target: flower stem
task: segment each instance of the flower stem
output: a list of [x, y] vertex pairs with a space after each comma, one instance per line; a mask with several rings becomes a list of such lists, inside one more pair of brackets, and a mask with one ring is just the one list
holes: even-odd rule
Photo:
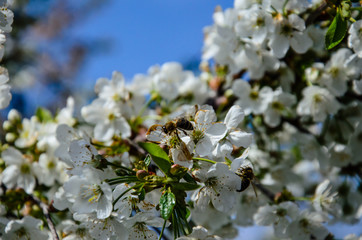
[[120, 168], [129, 172], [133, 174], [135, 174], [135, 170], [134, 172], [133, 170], [123, 166], [115, 164], [111, 162], [107, 162], [107, 164], [113, 166], [117, 168]]
[[128, 192], [135, 188], [137, 188], [143, 184], [138, 184], [134, 185], [133, 187], [131, 187], [126, 190], [121, 194], [119, 194], [121, 195], [117, 197], [113, 202], [113, 207], [117, 202], [118, 200]]
[[312, 201], [313, 199], [309, 197], [294, 197], [293, 199], [297, 201]]
[[210, 163], [215, 164], [218, 162], [209, 159], [196, 157], [191, 158], [194, 160], [201, 161], [209, 162]]
[[159, 236], [159, 240], [161, 240], [161, 239], [163, 235], [164, 229], [165, 229], [167, 220], [164, 220], [164, 222], [161, 232]]

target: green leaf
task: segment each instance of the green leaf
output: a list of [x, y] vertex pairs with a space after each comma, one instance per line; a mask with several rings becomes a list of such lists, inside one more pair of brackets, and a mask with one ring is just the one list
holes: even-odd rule
[[189, 183], [193, 183], [196, 184], [196, 182], [192, 176], [188, 173], [186, 173], [183, 177], [184, 180]]
[[185, 218], [188, 219], [191, 213], [191, 212], [187, 207], [186, 210], [186, 214]]
[[150, 155], [147, 155], [145, 159], [144, 160], [146, 166], [149, 166], [151, 162], [151, 158]]
[[343, 39], [347, 31], [347, 21], [342, 18], [339, 11], [337, 14], [330, 25], [327, 32], [325, 37], [325, 41], [326, 49], [329, 50], [333, 48], [339, 44]]
[[143, 201], [145, 198], [146, 193], [144, 188], [142, 188], [138, 196], [139, 196], [139, 201]]
[[192, 183], [182, 182], [178, 182], [180, 183], [176, 183], [172, 184], [173, 188], [180, 190], [187, 191], [198, 189], [200, 186], [200, 185]]
[[151, 155], [152, 159], [162, 172], [166, 175], [167, 175], [171, 167], [170, 159], [169, 158], [166, 152], [160, 147], [157, 144], [145, 142], [140, 142], [139, 145], [146, 151]]
[[53, 117], [52, 116], [51, 112], [48, 110], [44, 108], [38, 107], [40, 108], [37, 108], [35, 116], [39, 119], [39, 121], [43, 123], [51, 121]]
[[174, 194], [171, 192], [166, 192], [161, 196], [160, 201], [160, 209], [161, 217], [166, 220], [168, 220], [170, 217], [176, 203], [176, 199]]

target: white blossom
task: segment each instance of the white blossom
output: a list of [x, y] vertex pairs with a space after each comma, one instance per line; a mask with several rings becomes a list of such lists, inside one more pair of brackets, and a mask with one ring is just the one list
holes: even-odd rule
[[286, 230], [286, 233], [290, 236], [297, 240], [309, 239], [312, 235], [317, 239], [324, 239], [328, 234], [328, 230], [324, 227], [322, 223], [326, 221], [326, 217], [323, 214], [315, 212], [311, 212], [307, 210], [304, 210], [289, 224]]
[[313, 198], [313, 207], [317, 210], [315, 211], [323, 212], [325, 211], [333, 214], [338, 215], [338, 206], [336, 202], [337, 200], [337, 192], [331, 192], [332, 188], [332, 186], [329, 180], [324, 180], [323, 182], [318, 185], [315, 191], [315, 194]]
[[300, 115], [311, 115], [315, 121], [324, 121], [326, 117], [330, 114], [335, 114], [340, 109], [340, 105], [333, 95], [326, 89], [316, 86], [309, 86], [303, 90], [303, 99], [299, 103], [297, 107], [297, 113]]
[[98, 219], [105, 219], [111, 215], [112, 209], [112, 191], [110, 186], [102, 180], [98, 172], [94, 170], [88, 169], [83, 169], [83, 176], [77, 176], [77, 175], [70, 177], [68, 181], [64, 185], [65, 191], [73, 195], [75, 199], [72, 209], [78, 213], [82, 214], [96, 212]]
[[275, 56], [279, 58], [283, 58], [286, 54], [290, 45], [296, 53], [304, 53], [312, 46], [313, 42], [305, 31], [305, 25], [304, 20], [295, 14], [291, 14], [286, 18], [281, 16], [281, 14], [278, 14], [274, 21], [276, 25], [274, 34], [270, 38], [269, 46], [272, 50], [272, 52]]
[[362, 36], [362, 20], [358, 20], [351, 25], [348, 32], [349, 32], [348, 43], [348, 47], [353, 49], [356, 54], [357, 54], [359, 58], [362, 58], [362, 40], [361, 42]]
[[204, 208], [211, 201], [213, 205], [217, 210], [225, 212], [229, 212], [232, 208], [236, 202], [236, 191], [239, 187], [241, 183], [240, 178], [233, 172], [229, 170], [228, 166], [222, 163], [216, 163], [206, 172], [200, 170], [195, 172], [195, 176], [202, 181], [206, 185], [194, 194], [195, 202], [198, 207]]
[[7, 225], [5, 229], [4, 239], [17, 239], [21, 240], [34, 239], [45, 240], [49, 239], [49, 234], [45, 231], [39, 230], [42, 225], [42, 221], [31, 216], [25, 216], [23, 219], [19, 220], [11, 220]]
[[24, 189], [25, 192], [29, 194], [33, 192], [36, 182], [34, 168], [33, 164], [33, 160], [31, 156], [24, 155], [18, 150], [12, 147], [10, 147], [1, 153], [2, 158], [5, 162], [7, 166], [2, 173], [2, 182], [9, 188], [13, 188], [16, 186]]
[[0, 67], [0, 109], [6, 108], [9, 104], [12, 98], [10, 91], [11, 87], [6, 83], [9, 81], [8, 71], [3, 67]]

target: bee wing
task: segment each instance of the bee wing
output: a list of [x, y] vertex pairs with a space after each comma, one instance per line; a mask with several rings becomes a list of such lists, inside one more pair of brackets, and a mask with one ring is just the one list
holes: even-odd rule
[[150, 127], [147, 132], [146, 135], [147, 140], [150, 141], [158, 143], [163, 142], [166, 137], [166, 135], [163, 130], [162, 125], [156, 124]]
[[250, 147], [249, 147], [245, 149], [242, 154], [239, 158], [246, 159], [248, 157], [250, 149]]
[[192, 160], [192, 156], [189, 150], [188, 149], [186, 144], [182, 141], [181, 140], [180, 149], [183, 153], [185, 156], [187, 160]]
[[190, 154], [187, 149], [187, 152], [185, 152], [183, 147], [180, 147], [183, 145], [179, 145], [181, 146], [177, 148], [172, 148], [171, 150], [172, 158], [175, 164], [178, 164], [182, 166], [187, 168], [191, 168], [193, 164], [192, 157], [192, 155], [190, 160], [189, 157], [191, 157], [186, 155], [190, 155]]
[[252, 180], [251, 183], [252, 186], [256, 197], [256, 199], [258, 199], [258, 195], [256, 190], [256, 186], [255, 185], [254, 180]]

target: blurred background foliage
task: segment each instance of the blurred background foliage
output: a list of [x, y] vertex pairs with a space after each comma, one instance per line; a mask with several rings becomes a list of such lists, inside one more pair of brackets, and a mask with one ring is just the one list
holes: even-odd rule
[[[203, 38], [202, 28], [212, 23], [212, 12], [218, 4], [225, 8], [232, 6], [232, 2], [223, 2], [215, 0], [201, 0], [195, 3], [189, 0], [179, 2], [167, 3], [157, 0], [151, 2], [143, 0], [133, 1], [101, 0], [85, 0], [81, 1], [63, 0], [14, 0], [11, 8], [14, 13], [13, 31], [7, 36], [6, 51], [2, 64], [8, 68], [13, 97], [9, 107], [1, 112], [1, 120], [6, 119], [8, 111], [14, 107], [25, 117], [33, 116], [37, 107], [45, 107], [54, 112], [65, 105], [67, 96], [73, 96], [76, 101], [76, 116], [80, 107], [94, 98], [93, 88], [97, 77], [110, 77], [113, 70], [118, 70], [125, 74], [126, 80], [131, 80], [134, 74], [147, 72], [148, 67], [170, 61], [180, 61], [186, 69], [197, 72], [199, 67]], [[141, 4], [145, 8], [138, 8]]]
[[21, 0], [14, 2], [12, 8], [14, 15], [13, 31], [7, 38], [5, 55], [2, 64], [8, 67], [12, 89], [13, 98], [8, 109], [2, 112], [2, 118], [6, 118], [6, 114], [9, 109], [14, 108], [27, 117], [33, 115], [36, 107], [42, 106], [48, 108], [53, 112], [65, 105], [66, 98], [71, 95], [81, 99], [88, 99], [91, 91], [82, 92], [82, 89], [74, 89], [74, 83], [87, 58], [91, 54], [100, 54], [108, 44], [105, 39], [97, 38], [80, 39], [69, 34], [70, 26], [74, 25], [83, 20], [93, 12], [105, 5], [107, 1], [101, 0], [74, 1], [68, 0]]

